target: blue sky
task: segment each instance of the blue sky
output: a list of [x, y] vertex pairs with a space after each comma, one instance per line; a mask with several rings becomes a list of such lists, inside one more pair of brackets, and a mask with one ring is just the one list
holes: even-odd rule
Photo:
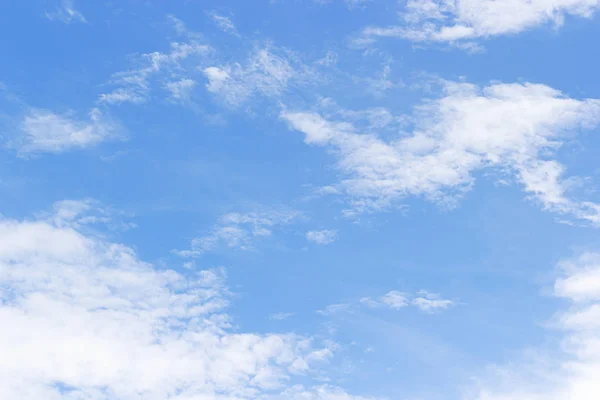
[[405, 0], [108, 1], [30, 0], [3, 4], [0, 19], [3, 61], [0, 65], [0, 193], [0, 399], [350, 400], [593, 400], [600, 391], [600, 239], [600, 162], [600, 84], [597, 78], [598, 0]]

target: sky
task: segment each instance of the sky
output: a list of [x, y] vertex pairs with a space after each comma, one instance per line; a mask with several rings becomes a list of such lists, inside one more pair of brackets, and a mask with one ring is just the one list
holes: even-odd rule
[[0, 399], [19, 400], [595, 400], [600, 392], [600, 167], [600, 82], [597, 78], [600, 0], [144, 0], [28, 0], [2, 3], [0, 21]]

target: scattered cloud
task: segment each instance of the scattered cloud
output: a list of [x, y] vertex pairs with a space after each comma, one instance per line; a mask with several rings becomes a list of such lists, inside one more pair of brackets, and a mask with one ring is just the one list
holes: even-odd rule
[[235, 25], [230, 18], [219, 14], [214, 11], [209, 14], [210, 16], [219, 29], [227, 33], [231, 34], [235, 36], [239, 36], [236, 29]]
[[[179, 100], [189, 98], [191, 89], [195, 86], [195, 82], [188, 75], [194, 68], [188, 68], [182, 64], [186, 61], [194, 63], [211, 53], [211, 47], [199, 41], [192, 36], [188, 41], [171, 43], [169, 52], [155, 52], [143, 54], [139, 61], [140, 67], [114, 74], [110, 83], [118, 87], [107, 93], [99, 95], [99, 103], [112, 104], [129, 103], [138, 104], [145, 103], [149, 98], [151, 91], [153, 80], [157, 79], [165, 81], [164, 86], [171, 94], [175, 98]], [[186, 27], [177, 19], [181, 24], [175, 26], [176, 30], [182, 30]]]
[[58, 114], [48, 110], [40, 109], [30, 109], [19, 124], [19, 135], [12, 145], [17, 148], [21, 155], [36, 153], [57, 153], [94, 146], [102, 142], [123, 137], [123, 130], [119, 124], [105, 115], [98, 109], [91, 109], [87, 120], [80, 120], [75, 118], [70, 114]]
[[232, 107], [239, 106], [255, 95], [260, 95], [266, 97], [279, 97], [292, 86], [313, 82], [316, 78], [314, 72], [288, 51], [271, 47], [255, 48], [249, 57], [243, 64], [237, 63], [231, 63], [215, 66], [211, 66], [203, 69], [207, 80], [206, 89], [220, 99], [224, 103]]
[[365, 28], [355, 43], [365, 45], [383, 37], [401, 38], [417, 42], [435, 42], [464, 43], [477, 39], [503, 35], [516, 34], [535, 27], [550, 23], [556, 26], [561, 26], [566, 16], [591, 17], [600, 6], [600, 0], [505, 0], [501, 1], [485, 0], [408, 0], [401, 15], [402, 23], [394, 26], [382, 27], [372, 26]]
[[281, 312], [280, 313], [272, 314], [269, 318], [273, 320], [279, 320], [279, 321], [287, 319], [295, 315], [295, 313], [291, 313]]
[[181, 250], [175, 252], [178, 254], [185, 257], [192, 257], [199, 256], [209, 251], [214, 250], [221, 246], [243, 250], [254, 250], [254, 241], [261, 237], [270, 236], [274, 228], [289, 224], [299, 217], [299, 212], [291, 210], [276, 210], [278, 211], [255, 212], [243, 214], [239, 213], [232, 213], [224, 215], [212, 229], [208, 235], [202, 237], [196, 238], [192, 241], [190, 250]]
[[87, 21], [83, 15], [78, 11], [74, 9], [74, 1], [70, 0], [62, 0], [60, 5], [55, 11], [51, 12], [45, 14], [46, 18], [52, 21], [59, 21], [68, 24], [75, 22], [83, 23], [87, 23]]
[[306, 393], [305, 398], [325, 399], [352, 398], [335, 396], [341, 389], [327, 387], [303, 388], [295, 386], [285, 389], [293, 377], [302, 374], [304, 380], [314, 366], [326, 362], [332, 355], [331, 347], [314, 348], [314, 340], [293, 334], [232, 333], [226, 308], [230, 302], [224, 271], [220, 269], [196, 271], [186, 276], [169, 269], [160, 269], [140, 260], [131, 248], [79, 230], [77, 224], [63, 223], [74, 220], [90, 203], [64, 202], [56, 206], [56, 214], [42, 219], [24, 220], [0, 219], [0, 325], [0, 367], [3, 377], [0, 381], [0, 397], [8, 399], [99, 399], [117, 398], [125, 400], [148, 399], [263, 399], [291, 398], [285, 393]]
[[424, 312], [430, 313], [434, 312], [438, 310], [446, 309], [455, 304], [455, 302], [451, 300], [441, 298], [439, 294], [431, 293], [423, 290], [418, 293], [418, 297], [413, 298], [411, 304], [419, 309]]
[[600, 224], [600, 204], [570, 199], [569, 192], [578, 183], [576, 178], [564, 178], [565, 167], [557, 161], [549, 158], [568, 138], [579, 130], [595, 127], [600, 121], [600, 100], [592, 99], [577, 100], [567, 97], [557, 90], [541, 84], [492, 84], [483, 88], [467, 83], [443, 82], [443, 97], [428, 101], [415, 108], [413, 133], [386, 140], [375, 132], [361, 131], [351, 118], [342, 118], [332, 122], [316, 112], [295, 112], [284, 110], [280, 116], [291, 128], [304, 133], [306, 144], [328, 147], [338, 159], [337, 166], [346, 176], [336, 187], [349, 195], [352, 208], [346, 211], [348, 215], [388, 208], [407, 196], [420, 196], [447, 207], [453, 206], [474, 184], [473, 172], [492, 167], [510, 171], [523, 186], [526, 193], [538, 202], [546, 210], [573, 217], [594, 224]]
[[561, 400], [566, 399], [589, 400], [596, 399], [600, 390], [600, 382], [597, 378], [600, 374], [600, 253], [585, 253], [573, 259], [559, 263], [560, 275], [555, 281], [554, 290], [555, 296], [567, 300], [570, 305], [557, 314], [553, 321], [549, 322], [549, 329], [557, 330], [563, 334], [561, 345], [555, 347], [556, 351], [549, 354], [540, 349], [533, 350], [537, 355], [535, 360], [521, 363], [513, 363], [507, 367], [495, 367], [496, 374], [488, 382], [480, 382], [475, 395], [469, 398], [480, 400], [505, 400], [509, 399], [538, 400]]
[[443, 299], [439, 294], [430, 293], [424, 290], [420, 290], [416, 295], [411, 295], [403, 292], [395, 291], [391, 291], [377, 298], [365, 297], [353, 302], [334, 304], [330, 305], [323, 309], [317, 311], [318, 314], [326, 316], [349, 312], [351, 313], [364, 308], [377, 309], [384, 309], [399, 310], [411, 306], [416, 308], [423, 312], [432, 313], [444, 310], [456, 304], [454, 300]]
[[260, 400], [376, 400], [372, 397], [368, 397], [354, 396], [349, 394], [340, 388], [329, 385], [325, 385], [319, 386], [313, 389], [306, 388], [301, 385], [296, 385], [275, 396], [268, 396]]
[[193, 80], [188, 78], [186, 79], [181, 79], [176, 81], [168, 82], [165, 88], [171, 92], [171, 97], [175, 100], [182, 101], [186, 101], [190, 99], [191, 93], [195, 87], [197, 83]]
[[322, 230], [320, 231], [310, 231], [306, 233], [306, 238], [310, 241], [319, 244], [326, 245], [334, 242], [337, 238], [337, 231], [329, 230]]

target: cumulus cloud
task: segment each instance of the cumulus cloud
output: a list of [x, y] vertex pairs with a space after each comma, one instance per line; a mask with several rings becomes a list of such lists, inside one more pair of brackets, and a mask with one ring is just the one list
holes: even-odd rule
[[482, 87], [466, 83], [445, 82], [442, 97], [424, 103], [415, 109], [413, 133], [395, 138], [383, 137], [372, 131], [362, 130], [349, 118], [330, 120], [315, 112], [297, 112], [284, 110], [280, 117], [293, 129], [304, 133], [306, 144], [326, 147], [338, 158], [337, 167], [346, 177], [335, 186], [349, 196], [352, 208], [347, 211], [348, 215], [387, 208], [406, 196], [419, 196], [446, 206], [453, 206], [474, 184], [473, 172], [493, 167], [511, 172], [516, 180], [522, 184], [525, 192], [546, 210], [575, 217], [593, 224], [600, 224], [600, 204], [570, 198], [569, 192], [577, 181], [564, 177], [566, 167], [550, 157], [569, 137], [580, 130], [595, 127], [600, 121], [600, 101], [595, 99], [578, 100], [567, 97], [560, 92], [547, 86], [538, 84], [494, 84]]
[[322, 230], [318, 231], [310, 231], [306, 233], [306, 238], [310, 241], [319, 244], [326, 245], [332, 243], [336, 240], [337, 236], [337, 232], [332, 230]]
[[224, 215], [212, 229], [208, 235], [193, 239], [189, 250], [182, 250], [176, 251], [180, 256], [191, 257], [198, 256], [222, 246], [229, 248], [244, 250], [254, 250], [253, 242], [261, 237], [270, 236], [274, 228], [283, 226], [291, 223], [300, 216], [299, 212], [292, 210], [274, 210], [270, 211], [246, 213], [231, 213]]
[[19, 125], [20, 134], [13, 144], [19, 150], [20, 154], [37, 153], [58, 153], [74, 149], [90, 147], [105, 141], [122, 137], [122, 129], [119, 124], [109, 118], [98, 109], [94, 109], [90, 112], [87, 120], [79, 120], [68, 114], [59, 114], [45, 109], [30, 109]]
[[88, 204], [62, 202], [54, 215], [28, 220], [0, 219], [0, 369], [0, 398], [25, 400], [54, 399], [134, 400], [139, 399], [268, 399], [287, 398], [288, 391], [304, 398], [324, 399], [353, 398], [336, 388], [326, 387], [307, 388], [286, 385], [296, 376], [309, 374], [312, 367], [327, 361], [333, 353], [329, 347], [315, 348], [312, 340], [293, 334], [232, 333], [226, 309], [230, 300], [222, 269], [197, 271], [185, 276], [172, 270], [157, 268], [139, 259], [131, 248], [82, 231], [77, 223], [71, 224]]
[[381, 37], [397, 37], [419, 42], [429, 41], [434, 42], [457, 42], [501, 35], [515, 34], [545, 24], [561, 25], [566, 16], [591, 17], [600, 6], [600, 0], [408, 0], [401, 15], [404, 23], [393, 26], [383, 27], [372, 26], [365, 28], [356, 43], [361, 44], [368, 44]]
[[557, 314], [548, 326], [563, 333], [560, 349], [555, 353], [545, 355], [542, 350], [536, 361], [523, 365], [515, 362], [508, 367], [497, 368], [503, 378], [480, 383], [475, 395], [469, 398], [479, 400], [562, 400], [566, 399], [581, 400], [592, 400], [597, 398], [600, 391], [600, 311], [600, 253], [585, 253], [573, 259], [562, 262], [559, 266], [560, 274], [554, 285], [554, 295], [569, 302], [568, 306]]
[[74, 1], [70, 0], [62, 0], [60, 5], [55, 11], [51, 12], [45, 14], [48, 19], [52, 21], [60, 21], [64, 23], [69, 24], [75, 22], [83, 23], [87, 23], [87, 21], [83, 15], [83, 14], [78, 11], [74, 8]]

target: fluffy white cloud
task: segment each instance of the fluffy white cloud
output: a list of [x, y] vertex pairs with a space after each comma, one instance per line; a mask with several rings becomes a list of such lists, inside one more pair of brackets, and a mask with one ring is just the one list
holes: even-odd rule
[[412, 134], [389, 139], [369, 130], [361, 132], [350, 118], [332, 121], [315, 112], [294, 112], [286, 110], [281, 113], [281, 118], [289, 123], [290, 127], [304, 133], [306, 144], [329, 147], [338, 159], [337, 166], [346, 176], [336, 187], [349, 195], [353, 206], [348, 214], [386, 208], [406, 196], [421, 196], [441, 204], [451, 205], [474, 184], [473, 172], [494, 166], [511, 173], [522, 184], [526, 193], [538, 201], [544, 209], [572, 216], [596, 224], [600, 223], [600, 204], [571, 199], [567, 194], [577, 180], [564, 178], [565, 167], [556, 160], [548, 158], [569, 136], [579, 130], [594, 127], [600, 122], [600, 101], [593, 99], [576, 100], [564, 96], [561, 92], [541, 84], [494, 84], [482, 88], [466, 83], [445, 82], [443, 96], [416, 107]]
[[105, 116], [97, 109], [93, 109], [89, 114], [89, 120], [78, 120], [67, 114], [60, 115], [50, 111], [41, 109], [31, 109], [24, 117], [19, 127], [21, 133], [13, 145], [18, 148], [21, 154], [46, 152], [57, 153], [79, 148], [90, 147], [107, 140], [122, 137], [122, 132], [120, 125]]
[[475, 396], [469, 398], [480, 400], [596, 400], [600, 391], [600, 317], [600, 253], [586, 253], [577, 258], [560, 264], [561, 275], [555, 282], [555, 295], [566, 300], [570, 303], [569, 307], [558, 314], [551, 326], [563, 332], [562, 345], [557, 352], [546, 357], [538, 356], [534, 362], [521, 366], [516, 362], [509, 367], [500, 369], [502, 379], [500, 383], [485, 382], [480, 385]]
[[[0, 219], [0, 365], [0, 398], [26, 400], [49, 399], [129, 400], [140, 399], [225, 399], [290, 398], [279, 394], [293, 376], [308, 373], [312, 365], [326, 361], [332, 353], [329, 347], [314, 349], [309, 339], [292, 334], [231, 333], [225, 307], [229, 304], [223, 270], [198, 271], [185, 276], [172, 270], [156, 268], [140, 260], [131, 248], [85, 232], [78, 223], [70, 223], [84, 218], [90, 202], [65, 202], [56, 206], [56, 213], [32, 220]], [[353, 398], [334, 388], [322, 387], [307, 390], [293, 386], [290, 390], [301, 398], [330, 399]]]
[[74, 9], [74, 2], [71, 0], [62, 0], [59, 8], [53, 12], [45, 13], [47, 18], [52, 21], [60, 21], [67, 24], [74, 22], [87, 23], [87, 21], [82, 13]]
[[193, 239], [190, 250], [181, 250], [176, 253], [182, 256], [189, 257], [198, 256], [215, 249], [223, 245], [229, 248], [234, 248], [244, 250], [254, 250], [253, 242], [258, 238], [271, 235], [273, 228], [289, 224], [299, 217], [299, 212], [292, 210], [273, 210], [271, 211], [255, 212], [243, 214], [239, 213], [229, 213], [220, 218], [219, 222], [214, 226], [209, 234], [205, 236]]
[[319, 231], [310, 231], [306, 233], [306, 238], [310, 241], [315, 243], [324, 245], [332, 243], [336, 240], [337, 236], [337, 232], [332, 230], [323, 230]]
[[388, 27], [368, 27], [363, 31], [358, 43], [368, 43], [379, 37], [399, 37], [415, 41], [451, 42], [518, 33], [543, 24], [551, 23], [561, 25], [566, 15], [589, 17], [600, 7], [600, 0], [408, 0], [403, 13], [404, 24]]

